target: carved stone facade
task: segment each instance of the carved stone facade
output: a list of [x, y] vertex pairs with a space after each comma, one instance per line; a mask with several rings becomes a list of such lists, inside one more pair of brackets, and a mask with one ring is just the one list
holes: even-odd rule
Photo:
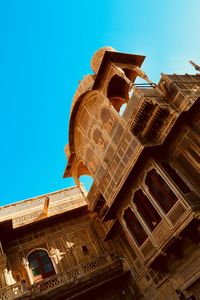
[[[69, 144], [65, 148], [68, 161], [64, 176], [73, 176], [78, 186], [0, 208], [0, 299], [97, 299], [173, 300], [178, 299], [200, 299], [200, 223], [200, 193], [199, 189], [200, 151], [200, 75], [172, 75], [162, 74], [159, 84], [153, 83], [141, 69], [145, 56], [120, 53], [108, 46], [96, 52], [90, 64], [95, 74], [87, 75], [80, 84], [75, 94], [72, 104], [69, 128]], [[93, 184], [87, 194], [79, 180], [81, 175], [90, 175], [93, 179]], [[142, 78], [147, 84], [135, 84], [136, 77]]]
[[1, 241], [0, 254], [0, 268], [1, 272], [0, 281], [0, 299], [70, 299], [86, 293], [92, 292], [91, 287], [96, 289], [109, 283], [114, 286], [118, 280], [122, 282], [117, 292], [113, 290], [113, 293], [118, 297], [126, 285], [126, 282], [128, 273], [123, 271], [121, 262], [114, 252], [113, 247], [109, 241], [105, 243], [99, 238], [95, 229], [91, 215], [87, 209], [86, 200], [87, 193], [82, 186], [63, 190], [50, 194], [6, 206], [1, 208], [0, 237]]
[[[199, 218], [200, 201], [199, 197], [200, 143], [200, 109], [199, 105], [200, 91], [200, 75], [175, 75], [161, 74], [161, 78], [158, 84], [153, 83], [141, 69], [141, 65], [145, 57], [137, 55], [119, 53], [107, 47], [97, 51], [92, 60], [94, 74], [89, 89], [86, 85], [83, 93], [75, 94], [70, 120], [68, 154], [68, 163], [63, 176], [73, 176], [78, 184], [80, 175], [90, 175], [93, 179], [93, 183], [87, 196], [88, 208], [93, 212], [95, 228], [102, 240], [115, 243], [115, 250], [122, 260], [126, 261], [133, 276], [138, 299], [177, 299], [192, 296], [200, 300], [200, 293], [197, 287], [199, 283], [199, 268], [198, 264], [200, 235]], [[136, 77], [144, 79], [147, 84], [134, 84]]]

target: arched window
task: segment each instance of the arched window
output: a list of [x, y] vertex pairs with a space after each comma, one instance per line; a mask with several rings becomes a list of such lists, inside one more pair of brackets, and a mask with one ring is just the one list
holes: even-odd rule
[[136, 190], [133, 201], [142, 217], [150, 228], [153, 231], [155, 228], [160, 222], [162, 220], [160, 216], [145, 194], [144, 194], [142, 190], [141, 189], [137, 191]]
[[131, 209], [132, 208], [127, 208], [124, 213], [124, 215], [123, 217], [125, 221], [128, 228], [133, 236], [133, 237], [139, 246], [141, 246], [147, 238], [148, 237], [146, 232], [144, 230], [142, 226]]
[[176, 196], [167, 184], [163, 179], [156, 171], [155, 169], [151, 169], [153, 170], [149, 171], [146, 177], [145, 182], [147, 185], [151, 194], [156, 200], [159, 204], [165, 213], [168, 213], [169, 211], [177, 201], [178, 199]]
[[52, 262], [46, 251], [42, 250], [35, 250], [35, 251], [31, 253], [28, 257], [29, 265], [30, 270], [31, 270], [34, 281], [35, 282], [41, 281], [42, 280], [46, 278], [55, 274], [55, 270], [53, 266]]
[[108, 85], [107, 92], [107, 96], [109, 99], [112, 105], [119, 114], [119, 111], [121, 116], [123, 112], [123, 109], [120, 113], [120, 110], [121, 106], [127, 102], [129, 98], [128, 92], [129, 90], [129, 86], [125, 80], [119, 76], [118, 75], [114, 75], [111, 79]]

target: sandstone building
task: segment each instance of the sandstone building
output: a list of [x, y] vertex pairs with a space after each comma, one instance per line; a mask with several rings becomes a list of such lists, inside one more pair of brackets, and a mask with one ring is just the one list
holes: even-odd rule
[[[145, 56], [120, 53], [108, 46], [96, 52], [92, 59], [91, 66], [94, 73], [85, 77], [81, 82], [75, 94], [72, 104], [69, 128], [69, 144], [65, 148], [68, 161], [63, 177], [73, 176], [78, 186], [0, 208], [0, 299], [122, 299], [149, 300], [200, 299], [200, 228], [199, 224], [200, 212], [199, 183], [200, 151], [200, 74], [192, 75], [162, 74], [158, 84], [153, 83], [141, 69]], [[93, 184], [87, 194], [79, 180], [81, 175], [90, 175], [93, 179]], [[137, 78], [142, 78], [145, 83], [134, 83]]]

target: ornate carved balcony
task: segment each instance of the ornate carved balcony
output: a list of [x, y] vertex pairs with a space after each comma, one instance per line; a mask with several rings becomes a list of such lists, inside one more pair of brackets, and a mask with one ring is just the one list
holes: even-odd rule
[[105, 280], [110, 279], [116, 275], [122, 274], [122, 266], [120, 260], [111, 261], [111, 258], [108, 256], [101, 256], [82, 264], [78, 265], [74, 268], [55, 275], [48, 278], [40, 282], [30, 286], [29, 287], [23, 286], [23, 283], [18, 283], [7, 287], [0, 290], [0, 300], [25, 299], [38, 299], [36, 298], [42, 299], [48, 296], [49, 298], [57, 299], [56, 297], [61, 293], [62, 295], [71, 296], [83, 290], [87, 286], [91, 285], [91, 279], [92, 281], [92, 287], [99, 283], [98, 280], [98, 276], [103, 275], [105, 278]]
[[179, 200], [173, 207], [166, 216], [159, 224], [149, 236], [149, 237], [143, 244], [140, 249], [143, 256], [143, 260], [149, 264], [156, 259], [157, 255], [158, 257], [162, 251], [165, 251], [166, 247], [170, 244], [172, 240], [179, 236], [183, 230], [193, 219], [194, 215], [191, 210], [187, 210], [185, 205]]

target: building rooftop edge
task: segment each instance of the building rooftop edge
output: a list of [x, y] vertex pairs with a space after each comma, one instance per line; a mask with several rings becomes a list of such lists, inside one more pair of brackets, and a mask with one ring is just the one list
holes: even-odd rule
[[11, 220], [12, 222], [12, 228], [16, 228], [57, 215], [67, 212], [69, 212], [87, 205], [86, 198], [87, 192], [81, 183], [81, 189], [77, 186], [67, 188], [45, 194], [32, 198], [31, 198], [0, 207], [0, 223]]
[[[8, 208], [10, 206], [14, 206], [18, 204], [22, 204], [23, 202], [27, 202], [33, 200], [34, 202], [34, 200], [53, 195], [57, 194], [61, 192], [72, 190], [80, 190], [78, 186], [74, 186], [70, 187], [58, 190], [51, 192], [50, 192], [36, 196], [28, 198], [14, 202], [4, 205], [0, 206], [0, 210], [6, 208]], [[82, 183], [80, 184], [85, 193], [87, 193], [87, 191], [86, 191], [84, 186]], [[81, 190], [80, 193], [81, 194], [82, 194]]]

